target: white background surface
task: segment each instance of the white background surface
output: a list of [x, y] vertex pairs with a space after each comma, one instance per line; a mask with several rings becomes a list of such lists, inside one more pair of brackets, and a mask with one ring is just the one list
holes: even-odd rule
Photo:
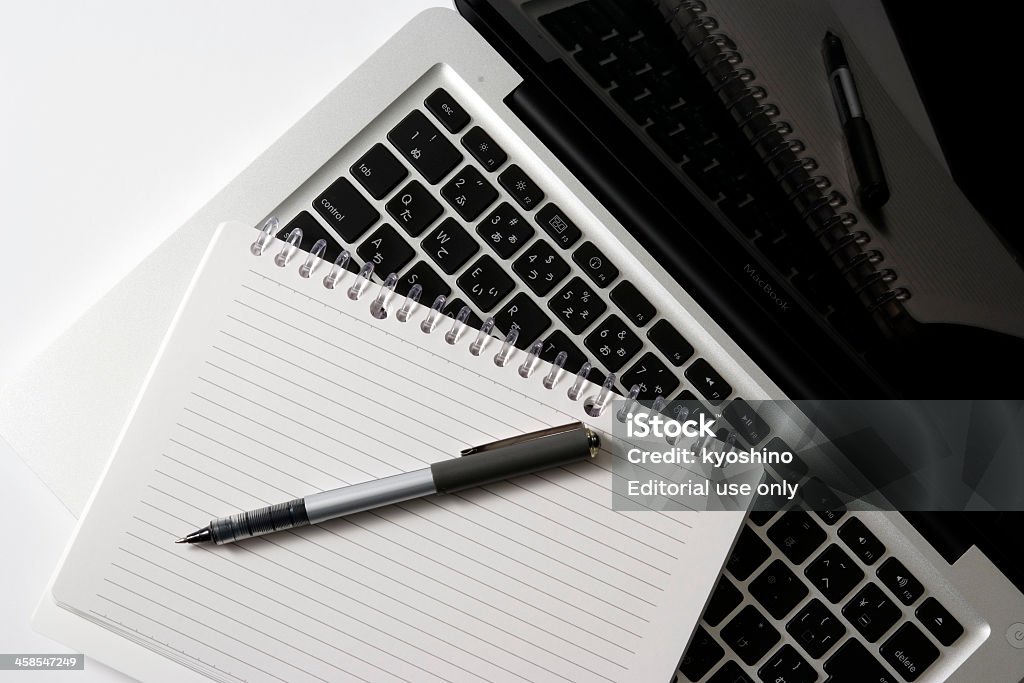
[[[132, 0], [96, 0], [90, 3], [0, 0], [0, 247], [5, 255], [0, 272], [0, 379], [1, 385], [366, 57], [398, 27], [423, 8], [446, 3], [436, 0], [342, 0], [136, 2]], [[0, 439], [0, 498], [7, 510], [19, 510], [17, 522], [0, 521], [5, 558], [0, 565], [0, 652], [57, 653], [67, 649], [33, 633], [27, 621], [74, 527], [74, 518], [7, 445]], [[905, 112], [923, 126], [923, 114], [906, 73], [892, 66], [896, 45], [879, 26], [884, 17], [876, 0], [834, 0], [860, 49], [871, 57]], [[0, 680], [121, 681], [120, 674], [88, 661], [86, 673], [0, 673]]]

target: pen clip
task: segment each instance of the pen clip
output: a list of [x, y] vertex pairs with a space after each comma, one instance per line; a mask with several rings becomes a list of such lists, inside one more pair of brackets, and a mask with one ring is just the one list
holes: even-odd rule
[[517, 443], [527, 442], [546, 437], [581, 428], [585, 428], [582, 422], [575, 422], [567, 424], [504, 439], [468, 448], [461, 451], [460, 456], [466, 456], [511, 445]]

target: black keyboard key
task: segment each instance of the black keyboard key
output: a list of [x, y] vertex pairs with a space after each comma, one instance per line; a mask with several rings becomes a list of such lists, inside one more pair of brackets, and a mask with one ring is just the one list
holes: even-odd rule
[[493, 203], [498, 196], [497, 190], [487, 182], [476, 168], [472, 166], [466, 166], [448, 181], [441, 189], [441, 194], [463, 219], [467, 221], [475, 220], [485, 209]]
[[449, 132], [456, 133], [463, 129], [470, 120], [470, 116], [458, 102], [446, 91], [442, 88], [438, 88], [425, 99], [424, 104], [428, 111], [443, 124]]
[[379, 212], [372, 206], [346, 178], [339, 178], [314, 200], [313, 206], [331, 228], [337, 232], [346, 242], [352, 243], [376, 223], [380, 216]]
[[724, 656], [724, 650], [710, 635], [703, 627], [698, 626], [688, 647], [680, 663], [680, 671], [691, 681], [698, 681], [711, 670], [714, 665]]
[[647, 335], [650, 340], [655, 346], [674, 366], [679, 367], [694, 354], [694, 349], [690, 343], [683, 338], [667, 320], [660, 320], [648, 330]]
[[898, 559], [890, 556], [876, 571], [877, 576], [884, 585], [905, 605], [912, 605], [922, 594], [924, 589], [921, 583], [906, 568]]
[[744, 608], [721, 630], [721, 637], [726, 643], [747, 665], [753, 665], [763, 657], [780, 639], [779, 633], [763, 615], [753, 605], [749, 605]]
[[478, 259], [466, 269], [457, 281], [460, 288], [475, 305], [484, 313], [491, 311], [506, 295], [514, 289], [514, 281], [492, 257], [485, 255]]
[[414, 168], [431, 184], [437, 183], [462, 161], [463, 156], [453, 144], [418, 110], [414, 110], [387, 134], [388, 139]]
[[350, 167], [350, 173], [374, 199], [381, 199], [397, 186], [408, 174], [407, 169], [398, 160], [383, 144], [377, 143]]
[[[457, 316], [463, 307], [467, 305], [465, 301], [460, 298], [456, 297], [448, 300], [446, 304], [442, 309], [442, 314], [453, 319]], [[479, 330], [482, 326], [483, 320], [471, 309], [470, 315], [465, 324], [474, 329]]]
[[830, 602], [836, 604], [852, 591], [855, 586], [864, 578], [864, 573], [856, 563], [838, 545], [833, 543], [828, 546], [816, 559], [807, 566], [804, 573], [810, 582], [819, 589]]
[[581, 230], [553, 203], [548, 203], [536, 214], [536, 221], [554, 241], [560, 248], [565, 249], [571, 247], [582, 235]]
[[950, 646], [963, 634], [964, 630], [961, 624], [933, 597], [929, 597], [916, 609], [915, 614], [922, 623], [943, 646]]
[[765, 438], [769, 431], [768, 425], [748, 403], [740, 398], [731, 401], [723, 410], [723, 415], [745, 442], [751, 447], [755, 446]]
[[592, 242], [586, 242], [571, 254], [573, 259], [582, 269], [585, 273], [598, 287], [603, 288], [607, 286], [619, 276], [618, 268], [608, 260]]
[[840, 527], [838, 534], [840, 538], [853, 553], [864, 563], [870, 566], [876, 562], [885, 552], [885, 546], [863, 523], [859, 518], [852, 517]]
[[851, 638], [830, 658], [825, 662], [824, 669], [830, 676], [825, 683], [893, 683], [897, 681], [860, 642], [855, 639]]
[[815, 598], [810, 601], [788, 622], [786, 629], [803, 649], [813, 658], [817, 659], [821, 657], [837, 643], [846, 634], [846, 628], [840, 620], [835, 617], [821, 601]]
[[526, 349], [541, 336], [541, 334], [551, 326], [551, 320], [525, 292], [519, 292], [507, 303], [495, 317], [495, 327], [505, 335], [514, 327], [520, 329], [515, 345], [518, 349]]
[[631, 282], [624, 280], [611, 290], [609, 295], [611, 299], [631, 322], [639, 327], [644, 327], [657, 313], [656, 309], [637, 289]]
[[697, 358], [684, 373], [686, 377], [709, 403], [716, 407], [732, 393], [732, 388], [710, 364], [702, 358]]
[[883, 658], [899, 675], [907, 681], [916, 681], [924, 672], [939, 657], [939, 651], [913, 623], [905, 623], [880, 647], [880, 652]]
[[534, 209], [543, 200], [544, 194], [536, 184], [525, 173], [518, 165], [512, 164], [498, 176], [498, 181], [502, 186], [522, 208], [528, 211]]
[[[325, 229], [316, 218], [306, 211], [302, 211], [297, 215], [277, 233], [276, 237], [286, 241], [292, 230], [297, 227], [302, 230], [303, 236], [298, 248], [308, 252], [317, 241], [323, 238], [326, 242], [326, 248], [322, 259], [331, 265], [340, 254], [343, 248], [336, 238]], [[350, 259], [348, 269], [354, 272], [358, 272], [359, 266], [353, 263], [354, 259]]]
[[660, 396], [667, 397], [672, 394], [679, 385], [679, 381], [659, 358], [649, 351], [643, 355], [620, 379], [620, 383], [628, 389], [635, 385], [639, 386], [640, 392], [638, 397], [642, 400], [651, 400]]
[[385, 223], [376, 229], [357, 249], [357, 253], [364, 262], [374, 262], [374, 273], [383, 278], [392, 273], [397, 273], [407, 264], [411, 261], [415, 254], [414, 250], [396, 230], [389, 224]]
[[783, 619], [809, 592], [807, 588], [794, 573], [780, 560], [775, 560], [756, 578], [749, 584], [749, 590], [751, 594], [766, 610], [774, 619]]
[[483, 166], [486, 171], [492, 172], [496, 170], [507, 160], [507, 156], [503, 149], [479, 126], [474, 126], [462, 138], [461, 143], [479, 163]]
[[420, 260], [401, 276], [396, 286], [396, 291], [401, 295], [406, 295], [411, 287], [416, 284], [420, 284], [423, 288], [420, 302], [427, 307], [430, 307], [438, 295], [450, 296], [452, 289], [425, 261]]
[[479, 250], [479, 245], [471, 236], [454, 218], [449, 217], [444, 220], [425, 237], [421, 243], [428, 256], [447, 274], [453, 274], [471, 257]]
[[398, 192], [386, 205], [386, 209], [399, 226], [413, 237], [417, 237], [443, 213], [443, 209], [441, 205], [422, 184], [417, 181], [411, 181]]
[[822, 481], [816, 477], [811, 477], [800, 489], [798, 493], [805, 509], [812, 511], [828, 526], [833, 526], [845, 515], [846, 509], [839, 497]]
[[563, 323], [575, 334], [579, 334], [597, 320], [600, 315], [606, 310], [606, 305], [594, 292], [590, 286], [578, 277], [574, 277], [548, 301], [548, 306]]
[[826, 534], [805, 511], [790, 510], [784, 513], [769, 529], [767, 533], [769, 538], [793, 564], [801, 564], [825, 541]]
[[795, 482], [803, 477], [808, 471], [808, 467], [804, 461], [797, 455], [791, 447], [778, 437], [774, 437], [764, 445], [764, 450], [780, 453], [787, 452], [793, 454], [791, 462], [787, 463], [779, 463], [774, 465], [774, 469], [779, 472], [782, 476], [790, 479], [790, 481]]
[[544, 347], [540, 357], [547, 362], [553, 362], [559, 353], [563, 351], [568, 355], [563, 367], [567, 372], [576, 373], [587, 359], [586, 355], [560, 330], [555, 330], [545, 340]]
[[900, 608], [882, 592], [880, 588], [874, 583], [868, 583], [845, 605], [842, 611], [844, 616], [860, 633], [868, 642], [874, 643], [900, 620], [902, 614]]
[[759, 527], [763, 526], [778, 512], [774, 510], [760, 510], [750, 512], [749, 517], [750, 522]]
[[616, 372], [634, 356], [638, 353], [642, 346], [640, 338], [628, 328], [625, 322], [616, 315], [612, 314], [607, 318], [584, 339], [584, 344], [610, 372]]
[[742, 593], [723, 575], [719, 577], [717, 585], [705, 610], [703, 616], [704, 621], [712, 626], [716, 626], [724, 620], [742, 601]]
[[532, 291], [539, 296], [546, 296], [551, 289], [567, 276], [570, 271], [570, 267], [554, 250], [544, 239], [538, 239], [532, 243], [529, 248], [513, 262], [512, 268]]
[[818, 674], [806, 660], [792, 646], [787, 644], [768, 659], [764, 665], [758, 669], [758, 676], [763, 683], [812, 683], [817, 680]]
[[741, 581], [745, 580], [772, 554], [769, 546], [749, 527], [744, 525], [737, 541], [726, 563], [726, 567], [735, 578]]
[[728, 661], [712, 676], [708, 679], [706, 683], [754, 683], [736, 662], [732, 661]]
[[477, 225], [477, 232], [484, 240], [503, 259], [509, 258], [521, 248], [534, 234], [534, 229], [508, 202], [502, 202]]

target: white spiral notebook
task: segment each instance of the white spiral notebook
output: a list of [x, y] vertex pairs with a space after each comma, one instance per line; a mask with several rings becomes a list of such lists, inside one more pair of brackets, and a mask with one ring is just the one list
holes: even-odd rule
[[567, 394], [574, 378], [564, 373], [550, 389], [543, 382], [551, 367], [541, 361], [525, 379], [517, 370], [526, 354], [517, 351], [503, 368], [493, 361], [502, 342], [491, 338], [478, 356], [469, 352], [475, 329], [450, 342], [451, 319], [443, 317], [430, 334], [421, 329], [429, 307], [416, 305], [405, 323], [396, 315], [404, 297], [395, 297], [384, 320], [369, 315], [380, 286], [372, 285], [355, 301], [346, 292], [357, 277], [348, 272], [333, 290], [322, 284], [331, 264], [321, 263], [309, 278], [298, 274], [307, 254], [299, 251], [284, 268], [274, 264], [283, 244], [274, 239], [260, 257], [249, 252], [257, 232], [239, 224], [220, 225], [171, 327], [35, 621], [40, 630], [135, 677], [155, 680], [284, 681], [670, 681], [743, 519], [737, 512], [617, 512], [612, 509], [611, 461], [621, 445], [608, 437], [598, 459], [452, 495], [423, 499], [226, 547], [177, 546], [172, 540], [220, 515], [415, 468], [455, 455], [464, 447], [580, 419], [606, 434], [613, 416], [589, 417], [582, 406], [599, 388], [588, 383], [575, 401]]

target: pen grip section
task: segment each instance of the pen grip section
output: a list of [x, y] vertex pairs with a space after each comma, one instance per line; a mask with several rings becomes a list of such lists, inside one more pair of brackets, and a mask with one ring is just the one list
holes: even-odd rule
[[213, 520], [210, 525], [212, 540], [217, 544], [233, 542], [277, 531], [309, 525], [309, 521], [303, 498], [294, 500]]
[[479, 486], [541, 470], [568, 464], [590, 456], [592, 441], [590, 434], [583, 425], [576, 428], [502, 446], [432, 464], [430, 470], [438, 493], [452, 493], [468, 488]]

